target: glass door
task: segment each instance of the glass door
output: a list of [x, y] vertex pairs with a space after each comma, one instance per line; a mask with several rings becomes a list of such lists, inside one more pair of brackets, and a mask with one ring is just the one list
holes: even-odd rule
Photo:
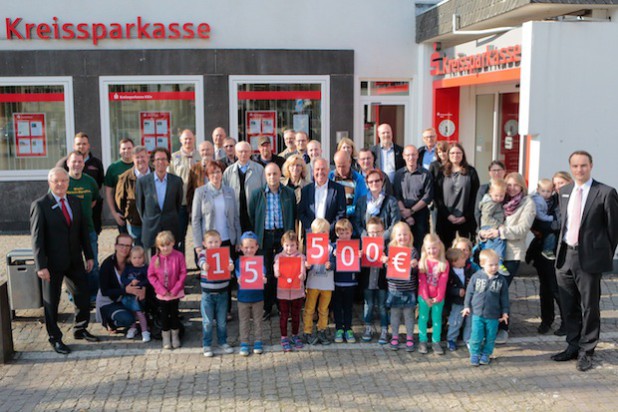
[[401, 146], [405, 145], [409, 132], [409, 125], [406, 121], [406, 116], [410, 114], [408, 108], [410, 96], [410, 81], [361, 81], [362, 125], [362, 138], [356, 137], [354, 140], [359, 147], [370, 147], [378, 143], [377, 129], [380, 124], [386, 123], [391, 126], [393, 133], [393, 141]]

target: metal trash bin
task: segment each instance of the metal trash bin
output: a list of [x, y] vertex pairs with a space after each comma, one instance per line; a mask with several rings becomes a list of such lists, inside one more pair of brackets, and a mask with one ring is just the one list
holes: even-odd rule
[[41, 281], [36, 273], [33, 253], [31, 249], [15, 249], [7, 254], [8, 281], [10, 306], [12, 311], [23, 309], [37, 309], [43, 306], [41, 287]]

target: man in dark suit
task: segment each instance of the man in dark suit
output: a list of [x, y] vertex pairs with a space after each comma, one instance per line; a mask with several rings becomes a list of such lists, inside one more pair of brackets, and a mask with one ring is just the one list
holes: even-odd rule
[[380, 140], [380, 144], [372, 146], [371, 149], [375, 159], [375, 166], [384, 172], [388, 176], [391, 183], [394, 183], [394, 176], [396, 171], [405, 166], [405, 162], [402, 155], [403, 153], [403, 147], [393, 143], [393, 135], [391, 126], [385, 123], [380, 125], [377, 130], [378, 136]]
[[142, 244], [147, 250], [155, 247], [155, 239], [158, 233], [165, 230], [171, 230], [176, 240], [175, 248], [179, 250], [181, 231], [179, 216], [183, 194], [183, 182], [181, 178], [175, 175], [167, 173], [167, 169], [171, 156], [168, 150], [164, 148], [156, 148], [153, 153], [153, 159], [155, 172], [141, 177], [137, 180], [136, 191], [136, 207], [142, 222]]
[[556, 361], [566, 361], [577, 358], [577, 370], [586, 371], [592, 367], [592, 356], [600, 336], [600, 301], [602, 272], [611, 270], [614, 253], [618, 242], [618, 195], [615, 189], [592, 179], [591, 174], [593, 164], [591, 155], [584, 151], [575, 151], [569, 158], [570, 169], [575, 182], [563, 187], [560, 192], [561, 230], [556, 265], [561, 304], [565, 318], [567, 349], [551, 357]]
[[335, 223], [346, 216], [346, 201], [344, 188], [339, 184], [328, 179], [328, 162], [322, 158], [314, 159], [313, 170], [314, 183], [304, 186], [301, 191], [301, 199], [298, 208], [298, 215], [304, 229], [308, 234], [311, 230], [311, 224], [316, 217], [325, 218], [330, 224], [330, 236], [334, 240], [335, 233]]
[[[62, 333], [58, 325], [58, 308], [63, 280], [72, 296], [76, 308], [74, 328], [74, 338], [95, 342], [100, 340], [86, 330], [90, 317], [88, 283], [86, 272], [90, 272], [93, 267], [93, 254], [90, 243], [88, 228], [81, 211], [80, 201], [72, 196], [67, 196], [69, 181], [69, 175], [62, 167], [57, 167], [49, 171], [48, 178], [50, 192], [32, 203], [30, 214], [30, 224], [36, 272], [42, 280], [45, 322], [50, 344], [57, 353], [68, 354], [72, 351], [62, 341]], [[86, 268], [84, 268], [83, 254], [86, 258]]]

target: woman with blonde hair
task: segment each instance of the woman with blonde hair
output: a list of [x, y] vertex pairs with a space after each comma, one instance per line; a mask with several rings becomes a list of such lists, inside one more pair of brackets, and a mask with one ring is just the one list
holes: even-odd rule
[[352, 169], [360, 173], [361, 169], [357, 161], [358, 155], [357, 151], [354, 144], [353, 140], [347, 137], [344, 137], [339, 140], [337, 147], [337, 151], [343, 151], [348, 153], [351, 159], [352, 164], [351, 165]]

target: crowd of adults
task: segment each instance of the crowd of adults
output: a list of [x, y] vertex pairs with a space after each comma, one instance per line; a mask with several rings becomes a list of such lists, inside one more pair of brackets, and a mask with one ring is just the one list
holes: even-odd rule
[[[295, 230], [301, 242], [316, 216], [329, 220], [334, 241], [334, 224], [345, 216], [353, 223], [354, 238], [366, 235], [366, 221], [377, 215], [385, 224], [384, 238], [390, 237], [390, 229], [399, 221], [407, 222], [413, 233], [415, 247], [420, 248], [423, 237], [433, 229], [448, 248], [457, 237], [505, 240], [504, 265], [509, 286], [523, 260], [533, 261], [540, 277], [541, 315], [540, 333], [548, 333], [554, 320], [554, 300], [560, 304], [562, 323], [555, 333], [567, 336], [568, 347], [559, 360], [576, 358], [582, 350], [590, 355], [598, 340], [599, 320], [598, 300], [600, 272], [610, 269], [618, 235], [616, 191], [591, 179], [592, 157], [585, 152], [575, 152], [568, 160], [576, 182], [566, 171], [553, 176], [554, 196], [562, 218], [553, 230], [561, 236], [558, 245], [558, 277], [554, 261], [536, 252], [536, 246], [527, 254], [526, 241], [535, 221], [536, 209], [522, 174], [507, 171], [500, 161], [490, 163], [488, 178], [506, 180], [505, 221], [499, 228], [481, 229], [479, 204], [489, 185], [480, 185], [478, 172], [468, 161], [462, 144], [438, 142], [433, 127], [422, 132], [423, 147], [395, 145], [392, 128], [386, 123], [377, 127], [378, 145], [357, 150], [352, 139], [344, 138], [338, 143], [331, 171], [329, 159], [323, 159], [321, 143], [301, 131], [286, 130], [283, 134], [285, 149], [275, 155], [269, 137], [259, 137], [256, 155], [249, 143], [228, 137], [221, 126], [212, 132], [212, 141], [204, 141], [196, 148], [196, 138], [190, 130], [180, 132], [180, 150], [173, 153], [158, 147], [152, 153], [128, 139], [119, 141], [119, 159], [104, 172], [102, 163], [90, 152], [89, 137], [83, 133], [76, 134], [73, 151], [49, 172], [49, 193], [31, 205], [31, 227], [38, 275], [44, 279], [45, 318], [50, 342], [57, 352], [69, 353], [57, 324], [57, 311], [63, 277], [77, 307], [75, 338], [95, 341], [99, 338], [87, 332], [89, 303], [96, 299], [98, 315], [104, 325], [125, 326], [133, 322], [129, 309], [123, 308], [120, 298], [128, 294], [143, 297], [143, 289], [133, 286], [123, 287], [118, 281], [132, 244], [141, 245], [152, 254], [155, 238], [160, 231], [171, 230], [176, 240], [175, 248], [184, 253], [187, 228], [191, 223], [195, 257], [202, 248], [202, 233], [215, 229], [235, 255], [241, 233], [250, 230], [257, 234], [267, 273], [263, 318], [269, 318], [276, 299], [273, 264], [284, 231]], [[98, 191], [105, 184], [105, 202], [122, 236], [117, 237], [114, 254], [104, 260], [99, 270], [97, 253], [103, 201]], [[567, 242], [566, 233], [575, 230], [590, 241], [587, 245]], [[583, 185], [588, 202], [577, 199], [579, 210], [571, 204], [572, 192]], [[571, 229], [576, 210], [580, 213], [576, 223], [585, 229]], [[497, 339], [504, 342], [508, 336], [506, 324]], [[579, 267], [573, 263], [579, 250]], [[590, 274], [596, 282], [581, 279]], [[88, 260], [85, 268], [81, 254]]]

